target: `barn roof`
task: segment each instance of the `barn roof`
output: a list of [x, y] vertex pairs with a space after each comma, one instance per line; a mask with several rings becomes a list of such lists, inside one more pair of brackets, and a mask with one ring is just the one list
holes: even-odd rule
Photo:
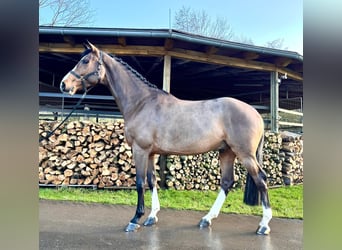
[[[279, 88], [280, 107], [283, 99], [289, 99], [303, 98], [303, 57], [296, 52], [269, 48], [216, 39], [168, 29], [137, 29], [103, 28], [48, 27], [40, 26], [39, 31], [39, 52], [40, 68], [39, 72], [40, 90], [40, 104], [41, 108], [61, 106], [59, 87], [59, 83], [62, 78], [78, 61], [83, 50], [83, 43], [88, 40], [104, 51], [120, 57], [145, 77], [152, 83], [162, 89], [164, 60], [165, 55], [171, 55], [171, 93], [180, 98], [193, 100], [214, 98], [224, 96], [231, 96], [255, 105], [269, 105], [270, 95], [270, 72], [277, 70], [282, 78]], [[83, 102], [93, 109], [112, 111], [117, 109], [108, 90], [102, 87], [93, 88], [89, 98]], [[71, 105], [78, 100], [68, 99], [66, 106]], [[97, 97], [103, 97], [100, 102]], [[291, 108], [287, 103], [285, 108]], [[292, 108], [298, 108], [295, 104]], [[91, 99], [93, 95], [95, 99]]]

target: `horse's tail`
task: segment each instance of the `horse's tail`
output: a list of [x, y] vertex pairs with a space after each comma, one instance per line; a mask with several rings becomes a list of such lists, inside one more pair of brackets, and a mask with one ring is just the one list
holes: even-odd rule
[[[260, 205], [260, 195], [257, 187], [253, 179], [249, 173], [247, 173], [246, 183], [244, 195], [244, 200], [243, 200], [245, 204], [253, 206], [256, 205]], [[264, 137], [264, 133], [263, 133], [258, 146], [256, 153], [256, 157], [259, 164], [259, 175], [266, 183], [267, 177], [267, 176], [265, 172], [262, 168], [263, 158], [263, 151]]]

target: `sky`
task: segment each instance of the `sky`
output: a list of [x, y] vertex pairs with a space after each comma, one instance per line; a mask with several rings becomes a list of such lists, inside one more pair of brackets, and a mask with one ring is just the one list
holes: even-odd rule
[[[130, 28], [170, 28], [169, 14], [171, 11], [171, 29], [174, 13], [183, 6], [192, 8], [197, 11], [204, 11], [213, 19], [218, 17], [227, 19], [235, 35], [251, 39], [255, 45], [263, 46], [268, 42], [279, 38], [284, 40], [284, 45], [288, 50], [297, 52], [302, 55], [303, 53], [303, 0], [288, 0], [284, 1], [266, 0], [174, 0], [170, 1], [150, 0], [128, 0], [124, 1], [116, 0], [90, 0], [90, 8], [95, 14], [93, 23], [88, 26], [93, 27]], [[44, 12], [39, 13], [44, 16]]]

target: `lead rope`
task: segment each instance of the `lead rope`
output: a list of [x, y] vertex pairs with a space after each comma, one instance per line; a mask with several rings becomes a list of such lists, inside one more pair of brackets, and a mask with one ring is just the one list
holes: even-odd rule
[[56, 128], [49, 132], [47, 136], [43, 137], [45, 136], [40, 136], [39, 143], [43, 140], [46, 140], [53, 135], [56, 130], [71, 116], [74, 111], [78, 108], [85, 97], [87, 93], [90, 89], [92, 89], [91, 87], [89, 90], [84, 92], [82, 96], [74, 107], [71, 111], [60, 123]]

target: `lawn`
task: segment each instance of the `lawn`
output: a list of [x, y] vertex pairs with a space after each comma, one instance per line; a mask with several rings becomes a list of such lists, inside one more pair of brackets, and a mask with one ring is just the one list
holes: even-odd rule
[[[95, 190], [79, 188], [66, 188], [39, 188], [39, 198], [51, 200], [63, 200], [79, 202], [93, 202], [107, 204], [113, 204], [136, 205], [137, 198], [137, 194], [135, 190]], [[165, 190], [159, 190], [159, 197], [161, 208], [171, 208], [181, 210], [185, 210], [208, 211], [214, 202], [218, 193], [217, 191], [187, 191]], [[303, 185], [292, 186], [269, 189], [269, 195], [274, 217], [290, 218], [303, 219]], [[229, 213], [253, 215], [262, 215], [262, 210], [261, 206], [248, 206], [243, 203], [243, 190], [235, 190], [230, 192], [221, 210], [224, 213]], [[151, 205], [151, 194], [148, 190], [145, 194], [145, 204], [149, 209]]]

